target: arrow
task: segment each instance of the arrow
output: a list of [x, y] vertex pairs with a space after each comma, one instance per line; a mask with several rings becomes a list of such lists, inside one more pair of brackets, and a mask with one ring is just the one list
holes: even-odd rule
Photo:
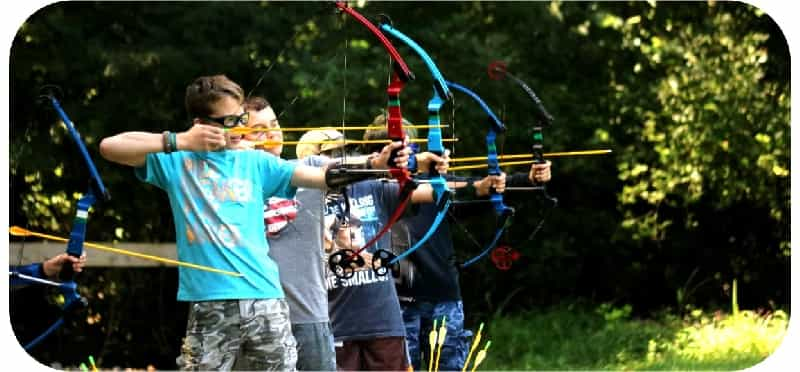
[[[367, 130], [382, 129], [384, 128], [373, 125], [369, 126], [341, 126], [329, 125], [331, 126], [309, 127], [291, 127], [269, 128], [243, 127], [238, 127], [227, 129], [225, 131], [235, 134], [246, 134], [254, 132], [271, 132], [275, 131], [288, 132], [303, 132], [313, 130], [335, 130], [339, 131], [360, 130]], [[404, 125], [404, 128], [422, 129], [439, 128], [445, 128], [449, 125]]]
[[[284, 145], [313, 144], [342, 144], [346, 145], [357, 144], [371, 144], [390, 143], [393, 141], [386, 139], [388, 140], [337, 140], [315, 141], [279, 141], [269, 140], [254, 142], [254, 146]], [[426, 139], [409, 139], [408, 141], [412, 143], [423, 143], [429, 141]], [[443, 139], [444, 142], [456, 142], [460, 140], [457, 138], [455, 139]]]
[[483, 321], [480, 325], [476, 335], [473, 340], [472, 344], [469, 350], [466, 360], [462, 369], [461, 372], [466, 372], [466, 368], [467, 369], [473, 353], [478, 346], [480, 342], [481, 338], [481, 333], [483, 329], [484, 324]]
[[[139, 253], [117, 248], [109, 247], [94, 243], [85, 242], [84, 245], [88, 247], [108, 252], [126, 255], [143, 259], [192, 268], [205, 271], [218, 273], [236, 277], [243, 277], [244, 275], [240, 273], [222, 270], [201, 265], [184, 262], [146, 254]], [[9, 233], [14, 236], [28, 237], [33, 236], [49, 240], [61, 242], [68, 242], [68, 239], [60, 237], [32, 231], [16, 226], [9, 227]]]
[[[588, 150], [576, 151], [558, 152], [544, 153], [543, 157], [555, 157], [578, 156], [598, 155], [612, 153], [612, 149], [600, 149], [598, 150]], [[497, 160], [522, 159], [529, 159], [533, 157], [533, 155], [529, 153], [527, 154], [499, 155]], [[451, 158], [449, 162], [452, 163], [476, 161], [482, 161], [488, 158], [484, 156], [477, 156], [473, 157]]]
[[[596, 155], [611, 153], [611, 150], [589, 150], [587, 151], [561, 152], [559, 153], [547, 153], [543, 154], [543, 157], [560, 157], [573, 156]], [[486, 168], [488, 164], [477, 164], [473, 165], [469, 165], [452, 167], [448, 168], [449, 171], [455, 171], [471, 169], [479, 169]], [[536, 162], [536, 160], [526, 160], [524, 161], [504, 162], [500, 162], [498, 166], [507, 166], [531, 164]], [[524, 155], [505, 155], [512, 158], [524, 158]], [[456, 161], [464, 162], [463, 158]], [[526, 156], [530, 157], [532, 156], [528, 155]]]
[[476, 357], [475, 362], [472, 369], [471, 368], [471, 372], [474, 372], [477, 368], [483, 361], [485, 358], [489, 348], [491, 344], [491, 341], [488, 341], [483, 349], [479, 351]]

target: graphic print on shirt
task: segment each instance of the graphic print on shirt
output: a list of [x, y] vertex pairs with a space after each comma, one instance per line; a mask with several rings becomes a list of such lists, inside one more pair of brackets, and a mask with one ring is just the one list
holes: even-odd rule
[[280, 235], [281, 231], [294, 222], [297, 217], [297, 213], [300, 206], [299, 202], [295, 199], [287, 199], [276, 197], [270, 197], [267, 203], [264, 207], [264, 220], [267, 227], [267, 237], [276, 237]]
[[186, 158], [183, 162], [183, 170], [187, 173], [187, 177], [180, 177], [181, 187], [185, 190], [195, 189], [201, 197], [195, 200], [187, 199], [182, 207], [187, 220], [185, 233], [187, 240], [190, 244], [202, 244], [209, 243], [228, 248], [234, 248], [243, 237], [236, 225], [223, 220], [225, 215], [234, 215], [244, 209], [253, 199], [253, 185], [251, 180], [235, 177], [227, 177], [223, 175], [215, 168], [213, 163], [203, 160], [195, 160]]
[[[356, 251], [364, 245], [368, 237], [374, 236], [381, 229], [380, 220], [373, 195], [369, 194], [358, 197], [348, 197], [350, 204], [350, 215], [345, 218], [344, 196], [336, 194], [329, 194], [326, 199], [325, 218], [325, 238], [328, 243], [332, 241], [333, 246], [328, 253], [333, 253], [341, 249], [349, 249]], [[365, 258], [366, 264], [363, 268], [357, 269], [354, 276], [348, 279], [338, 279], [328, 268], [327, 273], [327, 290], [343, 287], [358, 286], [387, 281], [389, 277], [377, 276], [371, 268], [371, 254], [380, 248], [379, 242], [366, 249], [362, 254]]]

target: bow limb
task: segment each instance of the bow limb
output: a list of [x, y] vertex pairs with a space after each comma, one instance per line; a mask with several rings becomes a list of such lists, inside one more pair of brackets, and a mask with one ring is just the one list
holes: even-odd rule
[[343, 1], [337, 1], [335, 4], [336, 8], [346, 13], [356, 19], [361, 24], [367, 28], [381, 43], [389, 54], [393, 61], [394, 71], [398, 78], [405, 82], [413, 80], [414, 76], [403, 59], [388, 39], [368, 20], [362, 15], [350, 7]]
[[500, 222], [501, 227], [495, 232], [495, 234], [493, 238], [479, 254], [470, 259], [465, 261], [461, 266], [461, 268], [465, 268], [477, 262], [484, 257], [496, 246], [503, 234], [510, 225], [511, 219], [511, 214], [507, 214], [502, 216]]
[[[388, 137], [393, 141], [404, 141], [405, 135], [402, 124], [402, 115], [400, 101], [400, 94], [406, 82], [413, 80], [414, 76], [403, 59], [389, 40], [367, 19], [342, 1], [336, 1], [335, 7], [354, 18], [377, 38], [390, 56], [392, 61], [393, 72], [390, 83], [387, 88], [388, 102], [387, 110], [388, 114], [387, 121], [387, 127]], [[388, 232], [393, 224], [401, 217], [410, 199], [413, 191], [417, 185], [406, 168], [399, 168], [394, 164], [394, 160], [401, 149], [399, 148], [392, 151], [389, 161], [389, 171], [392, 177], [397, 180], [399, 187], [399, 197], [401, 201], [389, 220], [380, 232], [374, 236], [371, 240], [348, 256], [340, 259], [334, 263], [329, 258], [329, 265], [341, 268], [351, 264], [358, 254], [366, 249], [376, 242]], [[387, 252], [389, 257], [394, 256]]]
[[[423, 61], [433, 77], [434, 81], [433, 95], [428, 104], [428, 145], [428, 151], [441, 157], [445, 152], [440, 125], [440, 111], [443, 104], [453, 97], [440, 71], [428, 53], [412, 39], [390, 25], [384, 22], [380, 26], [381, 31], [402, 42], [411, 48]], [[437, 213], [429, 230], [410, 248], [390, 261], [388, 265], [393, 265], [424, 245], [438, 228], [445, 216], [450, 205], [450, 191], [444, 178], [439, 172], [432, 168], [430, 172], [430, 183], [434, 193], [434, 199], [437, 204]]]
[[[490, 65], [489, 70], [489, 75], [494, 79], [499, 79], [507, 76], [511, 81], [523, 90], [532, 103], [533, 109], [532, 113], [536, 121], [532, 128], [532, 156], [534, 164], [541, 164], [545, 163], [544, 154], [544, 143], [543, 128], [551, 126], [554, 120], [553, 116], [548, 112], [539, 98], [530, 86], [519, 78], [508, 72], [505, 65], [499, 62], [495, 62]], [[545, 184], [533, 181], [535, 190], [541, 191], [541, 196], [551, 203], [546, 214], [540, 213], [541, 217], [534, 230], [528, 237], [526, 241], [532, 240], [540, 230], [549, 214], [558, 205], [558, 199], [549, 195]]]
[[[483, 100], [478, 95], [467, 88], [458, 84], [447, 81], [447, 86], [465, 94], [471, 98], [480, 106], [487, 115], [488, 129], [486, 137], [487, 155], [487, 163], [488, 175], [493, 176], [499, 176], [501, 172], [498, 159], [496, 141], [497, 134], [505, 132], [506, 128], [505, 126]], [[495, 213], [498, 218], [500, 226], [495, 233], [494, 237], [478, 255], [466, 261], [460, 266], [464, 268], [478, 261], [494, 248], [502, 236], [503, 232], [510, 226], [512, 218], [514, 214], [514, 209], [504, 204], [503, 195], [502, 195], [492, 188], [490, 190], [490, 200], [494, 208]]]
[[[61, 107], [59, 102], [52, 93], [45, 96], [53, 107], [67, 128], [84, 161], [85, 165], [88, 169], [91, 177], [87, 192], [80, 198], [77, 204], [76, 214], [66, 249], [66, 253], [74, 257], [82, 256], [88, 218], [90, 209], [98, 198], [109, 199], [109, 194], [104, 185], [79, 133], [72, 122]], [[78, 307], [84, 307], [88, 305], [88, 301], [79, 295], [75, 281], [75, 274], [70, 264], [64, 264], [58, 276], [66, 285], [59, 288], [65, 300], [64, 304], [61, 308], [61, 317], [39, 336], [24, 346], [27, 351], [34, 347], [63, 325], [65, 316]]]

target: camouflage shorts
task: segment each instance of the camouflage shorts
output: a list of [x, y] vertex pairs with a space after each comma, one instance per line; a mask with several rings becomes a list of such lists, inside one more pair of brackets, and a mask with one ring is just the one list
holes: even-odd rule
[[229, 370], [243, 366], [251, 370], [295, 370], [297, 357], [295, 340], [292, 334], [289, 316], [289, 308], [284, 299], [250, 299], [246, 300], [234, 300], [191, 302], [186, 333], [182, 346], [181, 354], [177, 359], [178, 368], [182, 370]]

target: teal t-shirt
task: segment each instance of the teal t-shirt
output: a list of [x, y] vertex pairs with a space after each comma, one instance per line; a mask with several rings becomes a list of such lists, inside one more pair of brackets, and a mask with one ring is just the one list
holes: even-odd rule
[[179, 285], [177, 297], [179, 301], [195, 301], [237, 299], [283, 298], [277, 264], [268, 256], [269, 248], [264, 232], [263, 207], [267, 199], [272, 196], [292, 198], [297, 190], [289, 184], [296, 165], [261, 151], [182, 152], [147, 154], [146, 166], [135, 168], [138, 179], [164, 189], [168, 195], [175, 225], [178, 260], [241, 273], [245, 277], [236, 277], [179, 266]]

